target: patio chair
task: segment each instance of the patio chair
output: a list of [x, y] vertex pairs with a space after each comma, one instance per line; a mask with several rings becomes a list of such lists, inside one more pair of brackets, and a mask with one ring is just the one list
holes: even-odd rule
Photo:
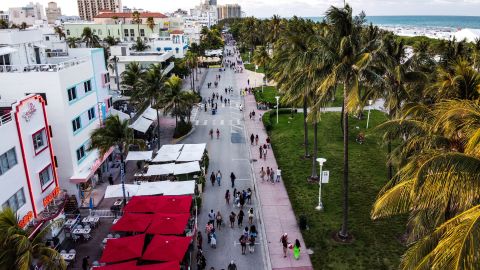
[[113, 235], [111, 234], [109, 234], [108, 233], [107, 238], [113, 238]]
[[115, 234], [115, 238], [118, 238], [116, 239], [120, 238], [120, 235], [119, 234]]
[[76, 250], [72, 249], [69, 251], [69, 254], [76, 254]]
[[80, 224], [79, 224], [74, 228], [78, 229], [82, 229], [84, 227]]
[[84, 227], [84, 229], [91, 229], [90, 224], [86, 224]]
[[91, 235], [89, 234], [84, 234], [83, 236], [86, 241], [87, 239], [87, 241], [91, 239]]
[[60, 254], [66, 254], [67, 253], [66, 250], [62, 250], [61, 249]]
[[77, 242], [80, 237], [74, 234], [72, 234], [72, 240], [75, 242]]

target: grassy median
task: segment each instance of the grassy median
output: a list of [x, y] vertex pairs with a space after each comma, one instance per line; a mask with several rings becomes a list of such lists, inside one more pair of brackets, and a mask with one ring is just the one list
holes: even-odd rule
[[[369, 216], [372, 204], [379, 191], [386, 182], [387, 171], [385, 166], [386, 150], [384, 146], [380, 144], [381, 138], [377, 135], [367, 132], [365, 144], [356, 144], [355, 139], [359, 132], [365, 132], [366, 118], [362, 120], [351, 118], [350, 125], [350, 196], [349, 231], [354, 235], [355, 241], [350, 244], [340, 244], [333, 241], [331, 235], [339, 230], [342, 220], [342, 203], [343, 149], [342, 134], [340, 126], [340, 113], [325, 113], [322, 118], [318, 131], [319, 147], [319, 156], [327, 159], [323, 169], [330, 171], [330, 182], [323, 185], [322, 194], [325, 211], [320, 213], [314, 209], [318, 202], [318, 184], [309, 184], [306, 179], [311, 173], [312, 160], [305, 160], [301, 158], [304, 152], [303, 144], [303, 120], [301, 114], [296, 114], [292, 120], [289, 115], [280, 115], [279, 124], [274, 124], [270, 134], [276, 157], [293, 207], [297, 218], [301, 215], [307, 216], [309, 229], [302, 232], [307, 246], [314, 251], [311, 259], [315, 269], [397, 269], [401, 255], [406, 249], [398, 240], [404, 231], [406, 218], [400, 217], [373, 222]], [[371, 112], [370, 127], [374, 127], [386, 120], [385, 116], [380, 112]], [[313, 143], [313, 132], [310, 127], [309, 132], [310, 147]]]

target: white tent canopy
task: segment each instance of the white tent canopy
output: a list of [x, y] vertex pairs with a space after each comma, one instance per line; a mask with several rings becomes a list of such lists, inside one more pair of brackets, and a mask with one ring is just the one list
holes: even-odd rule
[[182, 151], [176, 161], [179, 162], [198, 161], [202, 160], [203, 152], [190, 152]]
[[[104, 198], [116, 198], [123, 197], [123, 191], [122, 184], [119, 184], [115, 185], [108, 185], [106, 189]], [[125, 184], [125, 190], [126, 196], [130, 197], [136, 195], [138, 191], [139, 187], [139, 185], [133, 184]]]
[[204, 152], [206, 148], [206, 143], [202, 143], [198, 144], [184, 144], [182, 150], [182, 151], [191, 152]]
[[168, 145], [164, 145], [159, 149], [158, 154], [177, 152], [180, 152], [182, 149], [184, 145], [182, 144], [166, 144]]
[[151, 106], [150, 106], [142, 113], [142, 117], [149, 119], [154, 121], [157, 120], [157, 114], [155, 109], [151, 108]]
[[7, 46], [5, 47], [0, 47], [0, 55], [6, 55], [17, 51], [18, 50], [11, 47]]
[[142, 161], [140, 160], [150, 161], [152, 158], [153, 151], [129, 151], [129, 152], [125, 160], [128, 161]]
[[117, 115], [121, 121], [129, 120], [130, 118], [131, 117], [127, 114], [121, 111], [117, 110], [113, 108], [111, 108], [111, 114], [113, 115]]
[[139, 117], [134, 123], [129, 126], [131, 128], [143, 133], [145, 133], [153, 122], [152, 120], [147, 119], [143, 117]]
[[159, 195], [157, 194], [170, 195], [185, 195], [194, 194], [195, 183], [194, 179], [190, 181], [177, 181], [173, 182], [169, 181], [149, 182], [144, 182], [140, 184], [136, 196]]
[[178, 152], [173, 152], [169, 153], [161, 153], [157, 154], [153, 160], [151, 161], [156, 162], [175, 162], [177, 159], [180, 153]]
[[174, 169], [174, 173], [175, 175], [186, 174], [190, 173], [199, 172], [200, 170], [199, 162], [197, 161], [193, 161], [195, 162], [191, 162], [185, 163], [175, 164]]
[[174, 172], [174, 163], [167, 163], [169, 164], [151, 165], [148, 168], [148, 169], [147, 173], [143, 176], [149, 176], [166, 175], [173, 174]]

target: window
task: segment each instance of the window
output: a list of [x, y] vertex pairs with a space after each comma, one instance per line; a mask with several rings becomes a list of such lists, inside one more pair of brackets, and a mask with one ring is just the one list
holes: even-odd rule
[[46, 36], [45, 39], [47, 41], [49, 41], [49, 36]]
[[36, 154], [37, 154], [44, 150], [47, 146], [46, 130], [44, 128], [39, 131], [33, 134], [32, 136], [35, 153]]
[[80, 117], [78, 117], [73, 120], [72, 121], [72, 125], [73, 131], [74, 133], [81, 128], [81, 124]]
[[93, 107], [89, 109], [88, 112], [88, 118], [90, 121], [95, 118], [95, 112], [94, 107]]
[[91, 80], [87, 80], [89, 81], [84, 82], [84, 89], [85, 93], [87, 93], [91, 91], [92, 91], [91, 82]]
[[56, 156], [54, 156], [54, 163], [56, 168], [58, 168], [58, 161]]
[[130, 29], [130, 35], [131, 37], [135, 37], [134, 29]]
[[71, 87], [73, 88], [69, 88], [67, 91], [68, 95], [68, 100], [71, 101], [75, 100], [77, 98], [76, 87]]
[[4, 203], [2, 204], [2, 208], [4, 209], [6, 208], [10, 208], [15, 212], [19, 209], [26, 203], [25, 198], [23, 187], [19, 190]]
[[109, 83], [110, 81], [110, 77], [109, 73], [106, 73], [102, 76], [104, 76], [104, 80], [105, 84]]
[[4, 174], [5, 173], [15, 165], [17, 164], [17, 160], [16, 155], [15, 148], [13, 148], [1, 155], [0, 156], [0, 175]]
[[86, 155], [85, 150], [85, 146], [82, 145], [79, 149], [76, 150], [77, 160], [77, 161], [81, 161], [85, 156]]
[[128, 29], [124, 29], [124, 36], [127, 37], [129, 36], [129, 32]]
[[70, 36], [70, 30], [68, 28], [66, 32], [68, 36], [69, 34]]
[[143, 37], [145, 36], [145, 30], [144, 29], [140, 29], [140, 36]]
[[177, 55], [179, 52], [179, 48], [178, 47], [176, 48], [175, 49]]
[[52, 170], [51, 165], [49, 165], [39, 173], [39, 177], [41, 185], [42, 190], [46, 189], [47, 185], [51, 183], [53, 179], [52, 174]]

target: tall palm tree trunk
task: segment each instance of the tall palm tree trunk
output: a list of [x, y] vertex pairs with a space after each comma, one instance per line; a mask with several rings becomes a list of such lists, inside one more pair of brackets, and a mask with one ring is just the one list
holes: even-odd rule
[[307, 97], [304, 97], [303, 104], [303, 111], [304, 129], [304, 141], [305, 153], [304, 157], [307, 158], [311, 157], [310, 156], [308, 150], [308, 134], [307, 115]]
[[318, 148], [318, 140], [317, 136], [318, 132], [318, 122], [315, 121], [313, 125], [314, 133], [314, 145], [312, 161], [312, 172], [310, 178], [311, 180], [315, 180], [319, 178], [318, 177], [316, 167]]
[[157, 152], [160, 148], [160, 117], [159, 110], [160, 109], [156, 108], [157, 120]]
[[341, 239], [348, 239], [348, 201], [349, 197], [348, 190], [349, 181], [348, 148], [349, 133], [348, 126], [348, 111], [346, 110], [347, 102], [347, 92], [345, 89], [347, 84], [345, 82], [344, 87], [343, 115], [342, 113], [343, 120], [343, 140], [344, 154], [343, 161], [344, 159], [343, 174], [343, 220], [341, 229], [338, 234]]
[[118, 146], [120, 153], [120, 162], [121, 160], [120, 169], [120, 178], [122, 187], [123, 199], [123, 204], [124, 208], [126, 204], [126, 199], [127, 199], [126, 195], [125, 184], [125, 176], [124, 178], [125, 172], [124, 153], [123, 148], [121, 144], [118, 145]]

